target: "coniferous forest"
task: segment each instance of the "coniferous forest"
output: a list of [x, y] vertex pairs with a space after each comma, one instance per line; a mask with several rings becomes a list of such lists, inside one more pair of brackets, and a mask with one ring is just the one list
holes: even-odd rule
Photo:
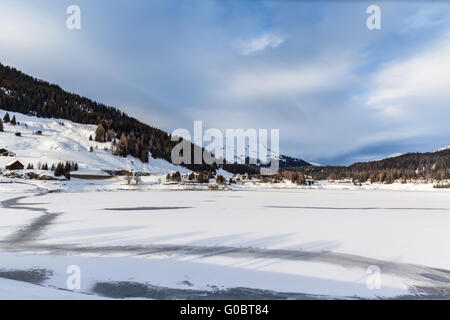
[[[95, 140], [99, 142], [113, 141], [116, 146], [115, 151], [119, 157], [130, 155], [140, 159], [144, 163], [148, 162], [148, 151], [155, 158], [161, 158], [171, 162], [171, 150], [178, 142], [171, 141], [171, 136], [166, 132], [143, 123], [116, 108], [102, 104], [76, 94], [70, 93], [64, 90], [57, 85], [31, 77], [16, 69], [0, 64], [0, 109], [13, 112], [17, 112], [33, 116], [45, 118], [60, 118], [83, 124], [99, 125], [95, 134]], [[195, 171], [216, 169], [215, 165], [204, 164], [188, 164], [183, 166]], [[193, 150], [194, 145], [190, 144]]]
[[409, 153], [396, 157], [375, 161], [356, 163], [348, 167], [340, 166], [324, 166], [306, 167], [298, 169], [303, 173], [309, 175], [318, 180], [329, 179], [333, 180], [351, 178], [357, 182], [367, 182], [365, 181], [391, 183], [397, 180], [405, 181], [413, 179], [430, 179], [441, 180], [450, 179], [450, 148], [436, 152], [418, 153]]

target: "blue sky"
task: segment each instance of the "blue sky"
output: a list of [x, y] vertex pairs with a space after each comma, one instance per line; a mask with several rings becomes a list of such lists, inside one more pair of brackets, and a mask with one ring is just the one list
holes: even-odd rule
[[[349, 164], [356, 161], [377, 159], [395, 153], [413, 151], [430, 151], [450, 144], [450, 3], [419, 1], [246, 1], [194, 0], [190, 1], [150, 0], [117, 1], [111, 0], [79, 1], [46, 0], [42, 1], [2, 0], [0, 15], [0, 62], [16, 67], [27, 73], [60, 85], [65, 89], [117, 107], [151, 125], [171, 131], [177, 128], [192, 129], [194, 120], [203, 120], [205, 128], [280, 128], [281, 153], [325, 164]], [[72, 4], [80, 5], [83, 24], [81, 30], [67, 30], [66, 25], [66, 8]], [[382, 30], [368, 30], [366, 26], [368, 4], [378, 4], [381, 8]]]

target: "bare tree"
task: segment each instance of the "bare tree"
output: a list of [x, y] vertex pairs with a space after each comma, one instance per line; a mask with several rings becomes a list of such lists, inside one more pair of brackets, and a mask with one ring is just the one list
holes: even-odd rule
[[126, 180], [128, 185], [131, 184], [132, 180], [133, 180], [133, 176], [129, 173], [127, 173], [126, 177], [125, 175], [125, 180]]
[[136, 185], [137, 185], [141, 184], [142, 180], [141, 176], [137, 175], [136, 175], [133, 177]]

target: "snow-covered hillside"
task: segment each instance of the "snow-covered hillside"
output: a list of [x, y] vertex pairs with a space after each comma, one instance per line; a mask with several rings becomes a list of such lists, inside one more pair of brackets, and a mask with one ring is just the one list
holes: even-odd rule
[[[36, 167], [38, 163], [46, 163], [50, 166], [62, 161], [74, 161], [78, 163], [81, 173], [99, 173], [103, 170], [114, 170], [123, 169], [144, 172], [165, 174], [170, 172], [179, 171], [184, 174], [190, 171], [185, 168], [174, 165], [164, 160], [149, 157], [149, 163], [144, 164], [140, 160], [130, 156], [126, 158], [114, 156], [109, 151], [110, 143], [100, 143], [88, 140], [90, 136], [95, 136], [96, 126], [79, 124], [67, 120], [53, 119], [44, 119], [25, 115], [18, 113], [9, 112], [11, 118], [15, 115], [18, 125], [4, 124], [4, 132], [0, 132], [0, 149], [5, 149], [17, 155], [13, 157], [0, 156], [0, 169], [4, 169], [9, 162], [18, 160], [26, 166], [31, 163]], [[6, 111], [0, 109], [0, 116], [3, 120]], [[88, 152], [92, 145], [94, 152]], [[36, 135], [38, 131], [42, 131], [42, 135]], [[21, 132], [21, 136], [16, 136], [17, 132]]]
[[437, 152], [442, 151], [450, 149], [450, 146], [445, 146], [447, 147], [443, 147], [436, 150], [434, 151]]

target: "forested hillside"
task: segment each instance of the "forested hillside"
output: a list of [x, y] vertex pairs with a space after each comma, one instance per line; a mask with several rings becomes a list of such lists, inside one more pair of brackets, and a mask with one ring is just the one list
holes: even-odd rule
[[316, 179], [340, 179], [349, 177], [359, 182], [364, 182], [370, 180], [373, 182], [392, 182], [398, 179], [404, 180], [421, 178], [426, 179], [438, 179], [436, 180], [450, 179], [450, 148], [436, 152], [420, 153], [410, 153], [399, 156], [376, 161], [356, 163], [348, 167], [338, 167], [334, 166], [320, 167], [307, 167], [302, 169], [303, 173], [311, 175]]
[[[78, 95], [65, 91], [58, 86], [29, 76], [16, 69], [0, 64], [0, 109], [45, 118], [57, 118], [70, 120], [77, 123], [99, 125], [95, 138], [99, 142], [117, 140], [117, 154], [121, 156], [131, 155], [140, 159], [144, 163], [148, 162], [148, 150], [154, 158], [161, 158], [171, 162], [171, 150], [177, 142], [172, 142], [170, 135], [163, 131], [141, 122], [114, 107], [104, 105]], [[213, 170], [217, 167], [203, 164], [201, 165], [184, 165], [192, 170]]]

